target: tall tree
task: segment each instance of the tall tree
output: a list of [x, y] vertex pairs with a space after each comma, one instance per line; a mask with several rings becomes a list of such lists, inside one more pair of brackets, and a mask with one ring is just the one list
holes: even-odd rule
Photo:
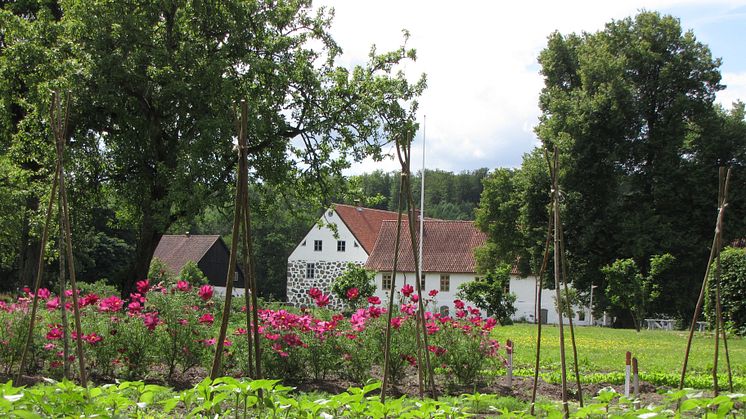
[[[743, 115], [738, 104], [728, 113], [712, 105], [716, 93], [721, 90], [719, 62], [691, 32], [683, 32], [677, 18], [643, 11], [636, 16], [608, 23], [602, 32], [579, 34], [552, 33], [539, 57], [545, 84], [539, 100], [542, 113], [536, 132], [546, 148], [558, 147], [560, 154], [562, 206], [570, 277], [575, 288], [587, 295], [591, 285], [607, 288], [601, 268], [620, 258], [632, 258], [645, 278], [653, 271], [651, 256], [670, 252], [677, 262], [661, 278], [656, 312], [690, 318], [705, 265], [712, 230], [717, 191], [716, 184], [718, 165], [744, 165]], [[542, 228], [546, 228], [546, 205], [549, 187], [539, 153], [535, 152], [525, 159], [522, 167], [510, 176], [497, 172], [486, 183], [477, 219], [489, 236], [486, 252], [492, 247], [492, 258], [506, 262], [518, 256], [531, 259], [530, 267], [535, 269]], [[737, 237], [746, 233], [741, 221], [729, 225], [728, 234]], [[737, 186], [733, 190], [733, 203], [745, 199]], [[609, 303], [603, 295], [595, 301], [602, 309]], [[744, 213], [737, 209], [731, 217], [740, 221]], [[497, 227], [507, 237], [489, 233]], [[733, 179], [740, 186], [744, 180]]]
[[[125, 292], [147, 274], [149, 261], [162, 234], [176, 221], [196, 215], [206, 203], [228, 193], [233, 182], [234, 101], [246, 97], [252, 111], [249, 136], [251, 176], [258, 181], [281, 186], [314, 201], [335, 188], [331, 180], [354, 161], [369, 155], [380, 157], [381, 145], [394, 124], [407, 112], [400, 103], [411, 103], [410, 111], [416, 110], [416, 99], [425, 87], [424, 77], [410, 85], [401, 73], [392, 74], [399, 61], [417, 58], [414, 51], [404, 48], [381, 54], [372, 48], [369, 62], [349, 70], [334, 64], [341, 50], [328, 33], [333, 13], [323, 9], [313, 12], [309, 0], [208, 2], [192, 0], [129, 2], [63, 0], [59, 2], [63, 14], [60, 37], [48, 49], [64, 57], [64, 68], [77, 99], [71, 123], [74, 148], [100, 151], [103, 163], [105, 187], [116, 192], [109, 197], [117, 217], [136, 227], [135, 247], [123, 283]], [[24, 41], [18, 38], [9, 48], [18, 47]]]

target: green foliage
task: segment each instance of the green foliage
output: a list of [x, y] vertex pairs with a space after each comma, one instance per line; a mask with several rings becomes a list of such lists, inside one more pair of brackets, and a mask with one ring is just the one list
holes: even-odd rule
[[[474, 211], [482, 191], [482, 181], [487, 175], [488, 169], [482, 168], [471, 171], [463, 171], [456, 173], [440, 170], [425, 169], [425, 212], [428, 217], [441, 219], [462, 220], [474, 220]], [[370, 173], [354, 176], [350, 180], [359, 191], [365, 201], [365, 206], [381, 209], [395, 211], [397, 207], [400, 177], [398, 172], [384, 172], [380, 169]], [[420, 197], [421, 173], [413, 174], [412, 183], [412, 190], [415, 197]]]
[[639, 332], [642, 319], [660, 296], [660, 285], [662, 281], [671, 271], [675, 263], [675, 258], [669, 254], [653, 256], [650, 261], [650, 271], [648, 276], [643, 276], [634, 260], [630, 259], [618, 259], [612, 264], [601, 268], [607, 285], [604, 291], [612, 310], [628, 310], [632, 315], [635, 327]]
[[[739, 248], [727, 247], [720, 253], [720, 290], [721, 304], [724, 322], [736, 333], [740, 335], [746, 335], [746, 250]], [[710, 269], [710, 276], [708, 282], [707, 298], [705, 302], [705, 314], [708, 321], [711, 326], [715, 324], [716, 317], [715, 296], [715, 277], [717, 269], [717, 261], [714, 261]]]
[[[690, 32], [683, 32], [678, 19], [653, 12], [642, 12], [633, 17], [612, 21], [596, 33], [568, 34], [552, 33], [539, 59], [545, 83], [539, 100], [542, 116], [535, 132], [550, 152], [556, 145], [560, 154], [561, 211], [566, 240], [569, 274], [577, 290], [589, 290], [592, 285], [607, 288], [600, 270], [623, 255], [636, 260], [642, 273], [654, 271], [650, 263], [652, 255], [670, 253], [678, 262], [660, 276], [653, 312], [674, 317], [691, 318], [707, 255], [706, 247], [711, 240], [718, 165], [731, 164], [739, 167], [746, 164], [744, 142], [746, 127], [743, 104], [736, 104], [730, 112], [713, 105], [715, 94], [721, 89], [718, 59]], [[488, 236], [488, 244], [477, 254], [480, 268], [487, 271], [499, 263], [516, 263], [524, 275], [538, 270], [544, 248], [550, 187], [542, 149], [526, 154], [520, 169], [498, 169], [486, 179], [476, 223]], [[730, 205], [733, 226], [726, 230], [736, 238], [744, 235], [745, 206]], [[746, 196], [742, 188], [730, 188], [732, 200], [741, 204]], [[597, 310], [607, 309], [609, 302], [604, 294], [593, 300]], [[742, 175], [735, 175], [731, 181], [742, 184]]]
[[156, 257], [151, 260], [149, 269], [147, 277], [153, 284], [162, 283], [170, 285], [176, 282], [176, 278], [168, 266], [159, 258]]
[[[196, 262], [192, 261], [188, 261], [182, 268], [178, 276], [179, 279], [185, 281], [189, 282], [193, 286], [198, 286], [203, 285], [208, 283], [207, 279], [203, 272], [201, 271]], [[153, 263], [151, 260], [151, 270]]]
[[[346, 305], [355, 308], [363, 306], [367, 304], [367, 298], [373, 295], [377, 288], [374, 283], [375, 273], [371, 271], [367, 271], [363, 266], [353, 263], [349, 263], [344, 273], [333, 281], [332, 287], [332, 291], [339, 301], [344, 301]], [[358, 296], [351, 300], [348, 297], [348, 291], [354, 288], [358, 289]]]
[[[139, 381], [129, 381], [85, 389], [69, 381], [44, 383], [30, 387], [15, 387], [11, 381], [0, 387], [0, 414], [10, 417], [41, 417], [74, 416], [84, 412], [89, 416], [141, 417], [165, 418], [177, 415], [187, 417], [255, 417], [259, 418], [360, 417], [388, 418], [395, 417], [451, 417], [493, 415], [508, 418], [527, 417], [529, 407], [515, 398], [476, 393], [444, 398], [437, 401], [428, 399], [421, 400], [404, 396], [397, 398], [391, 397], [383, 404], [374, 392], [380, 388], [381, 382], [372, 383], [361, 388], [353, 387], [339, 394], [314, 394], [292, 393], [292, 388], [281, 385], [278, 380], [239, 380], [229, 377], [221, 377], [214, 380], [206, 379], [191, 388], [178, 392], [168, 388]], [[612, 388], [603, 388], [583, 409], [572, 403], [570, 418], [698, 417], [703, 416], [721, 418], [743, 415], [743, 404], [746, 398], [743, 394], [725, 394], [711, 398], [693, 390], [669, 391], [659, 403], [638, 409], [632, 407], [632, 401], [621, 396]], [[549, 401], [539, 401], [536, 406], [538, 415], [542, 417], [562, 417], [562, 404]]]
[[511, 265], [503, 264], [483, 276], [478, 280], [464, 283], [459, 286], [458, 297], [471, 302], [481, 309], [487, 311], [488, 315], [495, 317], [499, 320], [501, 324], [511, 324], [511, 317], [516, 311], [514, 304], [516, 296], [508, 292], [510, 276]]

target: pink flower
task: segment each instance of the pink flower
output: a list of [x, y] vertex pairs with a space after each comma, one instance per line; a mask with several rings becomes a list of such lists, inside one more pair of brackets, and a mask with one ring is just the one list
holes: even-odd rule
[[415, 308], [414, 304], [410, 304], [403, 304], [401, 307], [401, 311], [411, 316], [414, 315], [415, 309]]
[[156, 312], [147, 312], [149, 313], [145, 313], [143, 317], [143, 321], [148, 330], [153, 331], [159, 323], [158, 313]]
[[353, 300], [357, 299], [359, 295], [359, 291], [358, 288], [350, 288], [347, 292], [347, 297], [349, 300]]
[[211, 325], [214, 321], [214, 316], [210, 313], [205, 313], [200, 317], [198, 321], [202, 324], [206, 324]]
[[214, 290], [212, 286], [208, 285], [202, 285], [198, 291], [198, 295], [203, 301], [207, 301], [211, 299], [213, 295]]
[[404, 297], [409, 297], [414, 292], [414, 288], [409, 284], [407, 284], [402, 287], [401, 292]]
[[322, 294], [322, 295], [314, 300], [316, 305], [319, 307], [323, 307], [329, 304], [329, 295], [326, 295]]
[[216, 339], [214, 338], [210, 338], [202, 341], [205, 346], [212, 346], [216, 343]]
[[128, 304], [128, 311], [132, 314], [139, 313], [142, 309], [142, 308], [141, 304], [137, 301], [133, 301]]
[[464, 303], [460, 300], [456, 299], [458, 300], [454, 300], [454, 306], [458, 309], [463, 309], [464, 307]]
[[46, 304], [46, 308], [49, 310], [54, 310], [59, 309], [60, 305], [59, 297], [54, 297], [54, 298], [47, 301]]
[[232, 346], [232, 341], [226, 340], [224, 340], [224, 346], [227, 347]]
[[184, 292], [188, 292], [189, 291], [191, 287], [189, 283], [189, 282], [181, 280], [180, 280], [178, 281], [177, 282], [177, 289], [180, 291]]
[[435, 289], [434, 289], [430, 291], [429, 292], [429, 296], [431, 297], [435, 297], [438, 293], [439, 291]]
[[146, 280], [137, 281], [136, 283], [136, 287], [137, 289], [140, 294], [146, 294], [150, 288], [149, 279], [144, 279]]
[[56, 327], [52, 327], [48, 333], [46, 335], [46, 339], [49, 340], [58, 340], [62, 338], [63, 336], [63, 332], [61, 328]]
[[89, 344], [93, 345], [101, 341], [103, 338], [95, 333], [92, 333], [88, 335], [83, 334], [82, 339], [89, 343]]
[[320, 298], [322, 295], [323, 294], [322, 291], [317, 288], [313, 287], [308, 290], [308, 294], [311, 298], [316, 299]]
[[412, 301], [416, 303], [417, 302], [419, 301], [419, 296], [417, 294], [413, 294], [411, 297]]
[[246, 329], [241, 328], [237, 328], [234, 332], [233, 334], [236, 335], [245, 335], [248, 333]]
[[80, 307], [84, 307], [90, 305], [96, 304], [99, 300], [99, 296], [94, 293], [90, 293], [83, 297], [80, 301]]
[[269, 340], [274, 341], [278, 340], [280, 338], [280, 334], [268, 333], [266, 335], [265, 333], [265, 338]]
[[373, 305], [377, 305], [381, 304], [381, 301], [379, 297], [377, 296], [370, 296], [372, 297], [368, 297], [368, 303]]
[[430, 345], [427, 350], [433, 353], [437, 356], [439, 356], [443, 355], [446, 351], [446, 349], [445, 348], [434, 345]]
[[484, 325], [484, 329], [489, 331], [490, 330], [494, 328], [497, 324], [497, 320], [495, 318], [491, 317], [487, 319]]
[[288, 357], [288, 353], [282, 350], [282, 346], [280, 343], [276, 343], [271, 346], [272, 350], [279, 354], [282, 357]]
[[428, 335], [431, 335], [439, 331], [440, 329], [436, 323], [434, 322], [430, 322], [426, 324], [426, 331]]
[[38, 298], [40, 298], [43, 300], [45, 300], [49, 298], [51, 294], [51, 292], [46, 288], [40, 288], [37, 293]]
[[403, 319], [404, 318], [399, 317], [395, 317], [391, 319], [391, 324], [394, 329], [399, 329], [402, 323]]
[[115, 296], [111, 296], [104, 299], [99, 302], [99, 311], [104, 312], [116, 312], [120, 310], [123, 306], [123, 301], [119, 297]]
[[48, 343], [44, 345], [44, 349], [48, 351], [57, 349], [56, 348], [56, 345], [52, 343]]

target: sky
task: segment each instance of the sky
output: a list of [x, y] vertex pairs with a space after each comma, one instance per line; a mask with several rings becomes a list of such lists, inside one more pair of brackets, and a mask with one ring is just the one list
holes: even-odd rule
[[[484, 167], [520, 167], [522, 155], [539, 144], [533, 130], [539, 118], [538, 97], [543, 84], [537, 57], [546, 44], [547, 36], [555, 30], [563, 34], [599, 31], [609, 21], [635, 15], [640, 10], [655, 11], [679, 17], [683, 30], [692, 30], [698, 40], [708, 45], [714, 57], [722, 59], [721, 72], [726, 89], [718, 94], [717, 101], [728, 109], [736, 98], [746, 101], [746, 56], [743, 45], [746, 38], [746, 0], [627, 0], [623, 1], [577, 0], [462, 1], [416, 0], [315, 0], [314, 7], [333, 7], [336, 13], [330, 32], [345, 52], [337, 64], [348, 66], [364, 63], [373, 44], [381, 51], [393, 50], [403, 44], [402, 30], [406, 29], [411, 33], [407, 46], [417, 49], [417, 61], [407, 63], [402, 69], [412, 82], [426, 72], [428, 87], [419, 101], [418, 119], [421, 128], [413, 144], [413, 166], [421, 166], [423, 135], [426, 143], [425, 159], [427, 168], [459, 172]], [[398, 170], [398, 164], [392, 160], [381, 162], [366, 161], [354, 164], [347, 174], [357, 174], [377, 169]]]

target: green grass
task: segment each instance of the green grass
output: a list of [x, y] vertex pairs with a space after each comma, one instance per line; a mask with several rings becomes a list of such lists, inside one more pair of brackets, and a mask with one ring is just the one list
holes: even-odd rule
[[[595, 327], [577, 327], [575, 331], [579, 362], [581, 373], [601, 373], [624, 372], [625, 354], [629, 350], [638, 360], [640, 373], [673, 374], [679, 376], [682, 368], [687, 339], [688, 331], [652, 331], [644, 330], [638, 333], [633, 330]], [[514, 365], [518, 368], [533, 369], [535, 358], [536, 334], [536, 324], [520, 324], [511, 326], [497, 327], [492, 334], [502, 343], [509, 339], [514, 342]], [[714, 349], [714, 336], [710, 333], [695, 333], [688, 363], [687, 376], [710, 376], [713, 363]], [[545, 324], [542, 328], [542, 350], [540, 368], [542, 372], [559, 371], [560, 363], [559, 338], [559, 327]], [[731, 336], [728, 341], [730, 356], [730, 361], [734, 376], [746, 379], [746, 340]], [[565, 328], [568, 369], [572, 364], [572, 353], [569, 329]], [[723, 375], [726, 371], [724, 353], [721, 340], [719, 370]]]

